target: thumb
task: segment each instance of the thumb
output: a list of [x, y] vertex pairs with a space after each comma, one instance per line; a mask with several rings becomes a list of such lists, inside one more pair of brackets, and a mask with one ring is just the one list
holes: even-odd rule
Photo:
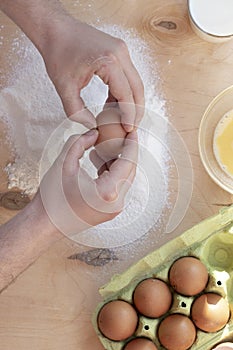
[[81, 159], [85, 151], [95, 144], [96, 141], [98, 136], [98, 132], [95, 128], [94, 130], [91, 130], [84, 134], [78, 137], [78, 140], [75, 136], [72, 141], [72, 137], [66, 142], [71, 145], [67, 148], [65, 144], [65, 150], [66, 154], [62, 156], [64, 156], [64, 160], [63, 167], [64, 175], [68, 176], [72, 176], [76, 174], [78, 170], [79, 166], [79, 159]]

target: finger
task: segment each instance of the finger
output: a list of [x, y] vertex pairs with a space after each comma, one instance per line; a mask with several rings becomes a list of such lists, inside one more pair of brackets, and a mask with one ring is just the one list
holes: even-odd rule
[[144, 111], [145, 100], [144, 93], [144, 88], [142, 80], [137, 70], [132, 61], [126, 43], [123, 41], [118, 42], [120, 43], [118, 52], [117, 56], [119, 61], [128, 81], [131, 88], [134, 100], [134, 102], [136, 106], [136, 113], [135, 124], [137, 127], [143, 117]]
[[118, 198], [117, 187], [117, 183], [115, 183], [113, 178], [110, 177], [110, 173], [109, 170], [106, 169], [106, 170], [102, 172], [96, 180], [95, 179], [97, 191], [102, 199], [108, 202], [113, 202]]
[[124, 204], [125, 197], [128, 192], [130, 188], [133, 183], [136, 174], [137, 164], [135, 163], [133, 163], [133, 165], [129, 174], [127, 178], [118, 181], [116, 190], [118, 195], [118, 199], [122, 202], [122, 206], [123, 208]]
[[[136, 169], [138, 149], [137, 136], [136, 132], [133, 132], [129, 134], [128, 133], [125, 143], [122, 155], [123, 156], [112, 163], [108, 171], [104, 171], [99, 177], [96, 181], [98, 191], [103, 198], [110, 201], [115, 201], [118, 197], [120, 193], [124, 195], [132, 182], [135, 175]], [[125, 186], [126, 181], [129, 183]]]
[[109, 169], [111, 165], [115, 160], [112, 160], [106, 163], [105, 162], [97, 153], [95, 149], [94, 149], [90, 152], [89, 157], [90, 159], [93, 164], [96, 167], [97, 171], [99, 177], [104, 171], [109, 170]]
[[63, 165], [65, 158], [67, 154], [67, 153], [71, 147], [81, 136], [82, 135], [77, 134], [69, 137], [68, 139], [65, 143], [63, 147], [61, 152], [57, 158], [54, 163], [58, 168], [61, 168]]
[[97, 140], [98, 134], [97, 130], [94, 129], [81, 136], [77, 139], [74, 138], [69, 148], [66, 152], [64, 161], [63, 166], [64, 174], [68, 176], [72, 176], [76, 174], [79, 166], [79, 160], [83, 155], [85, 151], [95, 144], [96, 140]]
[[97, 153], [95, 149], [94, 149], [90, 152], [89, 156], [90, 160], [96, 168], [97, 170], [101, 168], [105, 163], [105, 162]]
[[133, 94], [134, 100], [134, 102], [136, 106], [136, 112], [135, 125], [138, 126], [144, 114], [145, 101], [144, 90], [144, 86], [140, 76], [138, 72], [132, 62], [128, 53], [122, 60], [122, 66], [124, 70], [126, 76], [128, 80]]
[[136, 113], [135, 126], [137, 129], [144, 115], [145, 111], [145, 105], [138, 105], [137, 103], [136, 108]]
[[117, 173], [114, 179], [112, 172], [110, 175], [112, 178], [115, 184], [116, 184], [115, 191], [117, 193], [117, 197], [119, 201], [124, 202], [125, 195], [126, 195], [134, 180], [136, 172], [136, 163], [131, 162], [132, 166], [131, 165], [128, 169], [127, 177], [125, 176], [117, 175]]
[[96, 127], [96, 120], [92, 113], [86, 108], [84, 102], [80, 96], [81, 89], [79, 88], [78, 87], [76, 83], [70, 83], [68, 82], [66, 86], [62, 90], [60, 93], [64, 109], [68, 117], [72, 120], [80, 123], [84, 125], [88, 128], [91, 129]]
[[133, 95], [132, 91], [127, 78], [125, 74], [121, 68], [118, 61], [117, 62], [115, 57], [114, 61], [107, 64], [103, 65], [95, 72], [105, 83], [109, 85], [109, 89], [112, 96], [117, 100], [122, 113], [121, 121], [123, 126], [127, 132], [131, 132], [133, 130], [135, 122], [136, 114]]
[[109, 170], [110, 172], [111, 177], [117, 182], [128, 178], [131, 172], [134, 168], [136, 168], [138, 156], [138, 141], [137, 134], [134, 130], [134, 132], [128, 134], [124, 142], [124, 144], [121, 157], [116, 160], [111, 166]]
[[108, 171], [107, 165], [105, 162], [98, 170], [97, 172], [98, 176], [102, 176], [100, 175], [106, 171]]
[[89, 157], [94, 166], [96, 167], [98, 176], [100, 176], [104, 171], [108, 170], [107, 165], [103, 159], [98, 155], [95, 149], [93, 149], [90, 153]]
[[[144, 86], [142, 84], [142, 97], [138, 96], [138, 97], [136, 96], [135, 100], [136, 116], [134, 124], [134, 125], [136, 129], [139, 125], [143, 117], [145, 108], [144, 90]], [[109, 94], [104, 106], [103, 109], [115, 108], [119, 108], [119, 105], [117, 101], [112, 95], [110, 91], [109, 90]], [[137, 89], [137, 84], [136, 87]]]
[[104, 166], [100, 167], [100, 169], [98, 171], [98, 176], [99, 176], [105, 171], [109, 171], [111, 164], [116, 160], [111, 160], [106, 163], [102, 165]]
[[137, 166], [133, 167], [127, 179], [119, 181], [117, 184], [117, 191], [119, 200], [123, 201], [124, 203], [124, 199], [132, 184], [134, 180], [136, 173], [136, 167]]
[[118, 107], [119, 107], [118, 104], [117, 100], [116, 99], [111, 93], [109, 90], [107, 101], [106, 99], [106, 101], [104, 107], [104, 109], [111, 107], [111, 108]]
[[109, 161], [106, 163], [106, 166], [108, 170], [109, 170], [111, 166], [116, 160], [117, 159], [113, 159]]

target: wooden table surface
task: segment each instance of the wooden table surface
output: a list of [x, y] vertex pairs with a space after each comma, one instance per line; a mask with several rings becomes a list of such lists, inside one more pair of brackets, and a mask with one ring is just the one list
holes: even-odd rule
[[[159, 246], [165, 241], [204, 219], [218, 212], [221, 207], [232, 203], [232, 196], [220, 189], [207, 175], [200, 161], [197, 138], [200, 121], [204, 111], [212, 98], [222, 90], [233, 83], [233, 41], [221, 44], [212, 44], [201, 40], [191, 31], [187, 11], [187, 4], [185, 0], [123, 0], [81, 0], [77, 1], [68, 0], [64, 1], [71, 14], [95, 25], [98, 18], [100, 24], [117, 24], [126, 28], [134, 28], [150, 47], [159, 76], [158, 88], [166, 103], [167, 116], [183, 137], [191, 156], [194, 174], [194, 187], [190, 206], [182, 222], [174, 232], [158, 241], [150, 250]], [[0, 348], [6, 350], [46, 350], [100, 350], [102, 347], [91, 325], [91, 315], [99, 299], [98, 288], [109, 279], [113, 273], [122, 271], [133, 262], [133, 258], [123, 254], [119, 260], [115, 260], [103, 266], [93, 266], [79, 260], [66, 259], [72, 255], [90, 249], [65, 239], [55, 245], [25, 272], [6, 290], [0, 295]], [[0, 71], [10, 69], [7, 59], [7, 51], [15, 34], [15, 27], [4, 15], [0, 14], [0, 25], [5, 24], [0, 34], [8, 38], [3, 51], [1, 48]], [[3, 126], [1, 132], [0, 152], [1, 156], [0, 192], [7, 192], [7, 178], [2, 170], [11, 157], [4, 140]], [[15, 215], [16, 211], [0, 207], [0, 223], [4, 222]], [[1, 87], [5, 86], [4, 81], [0, 79]]]

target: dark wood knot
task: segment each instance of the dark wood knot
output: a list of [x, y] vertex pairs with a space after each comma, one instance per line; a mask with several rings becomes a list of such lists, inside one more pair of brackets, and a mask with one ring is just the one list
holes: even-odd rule
[[156, 24], [156, 26], [159, 26], [164, 28], [168, 30], [176, 30], [177, 28], [177, 24], [175, 22], [169, 21], [165, 21], [163, 20]]
[[88, 251], [83, 252], [75, 254], [72, 255], [68, 257], [68, 259], [73, 260], [78, 260], [84, 262], [89, 265], [96, 266], [103, 266], [115, 260], [119, 260], [115, 254], [112, 250], [105, 248], [96, 248]]
[[4, 207], [5, 209], [16, 210], [20, 210], [24, 208], [30, 201], [30, 198], [25, 194], [21, 192], [9, 191], [10, 192], [0, 193], [0, 206]]

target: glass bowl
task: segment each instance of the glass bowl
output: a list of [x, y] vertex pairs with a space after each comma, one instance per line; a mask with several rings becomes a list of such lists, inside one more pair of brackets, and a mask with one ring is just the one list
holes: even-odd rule
[[208, 106], [202, 118], [199, 130], [199, 150], [201, 159], [204, 166], [207, 172], [210, 176], [218, 185], [229, 193], [233, 194], [233, 178], [224, 171], [219, 164], [215, 156], [213, 147], [215, 130], [218, 124], [225, 114], [233, 109], [233, 86], [230, 86], [215, 97]]

